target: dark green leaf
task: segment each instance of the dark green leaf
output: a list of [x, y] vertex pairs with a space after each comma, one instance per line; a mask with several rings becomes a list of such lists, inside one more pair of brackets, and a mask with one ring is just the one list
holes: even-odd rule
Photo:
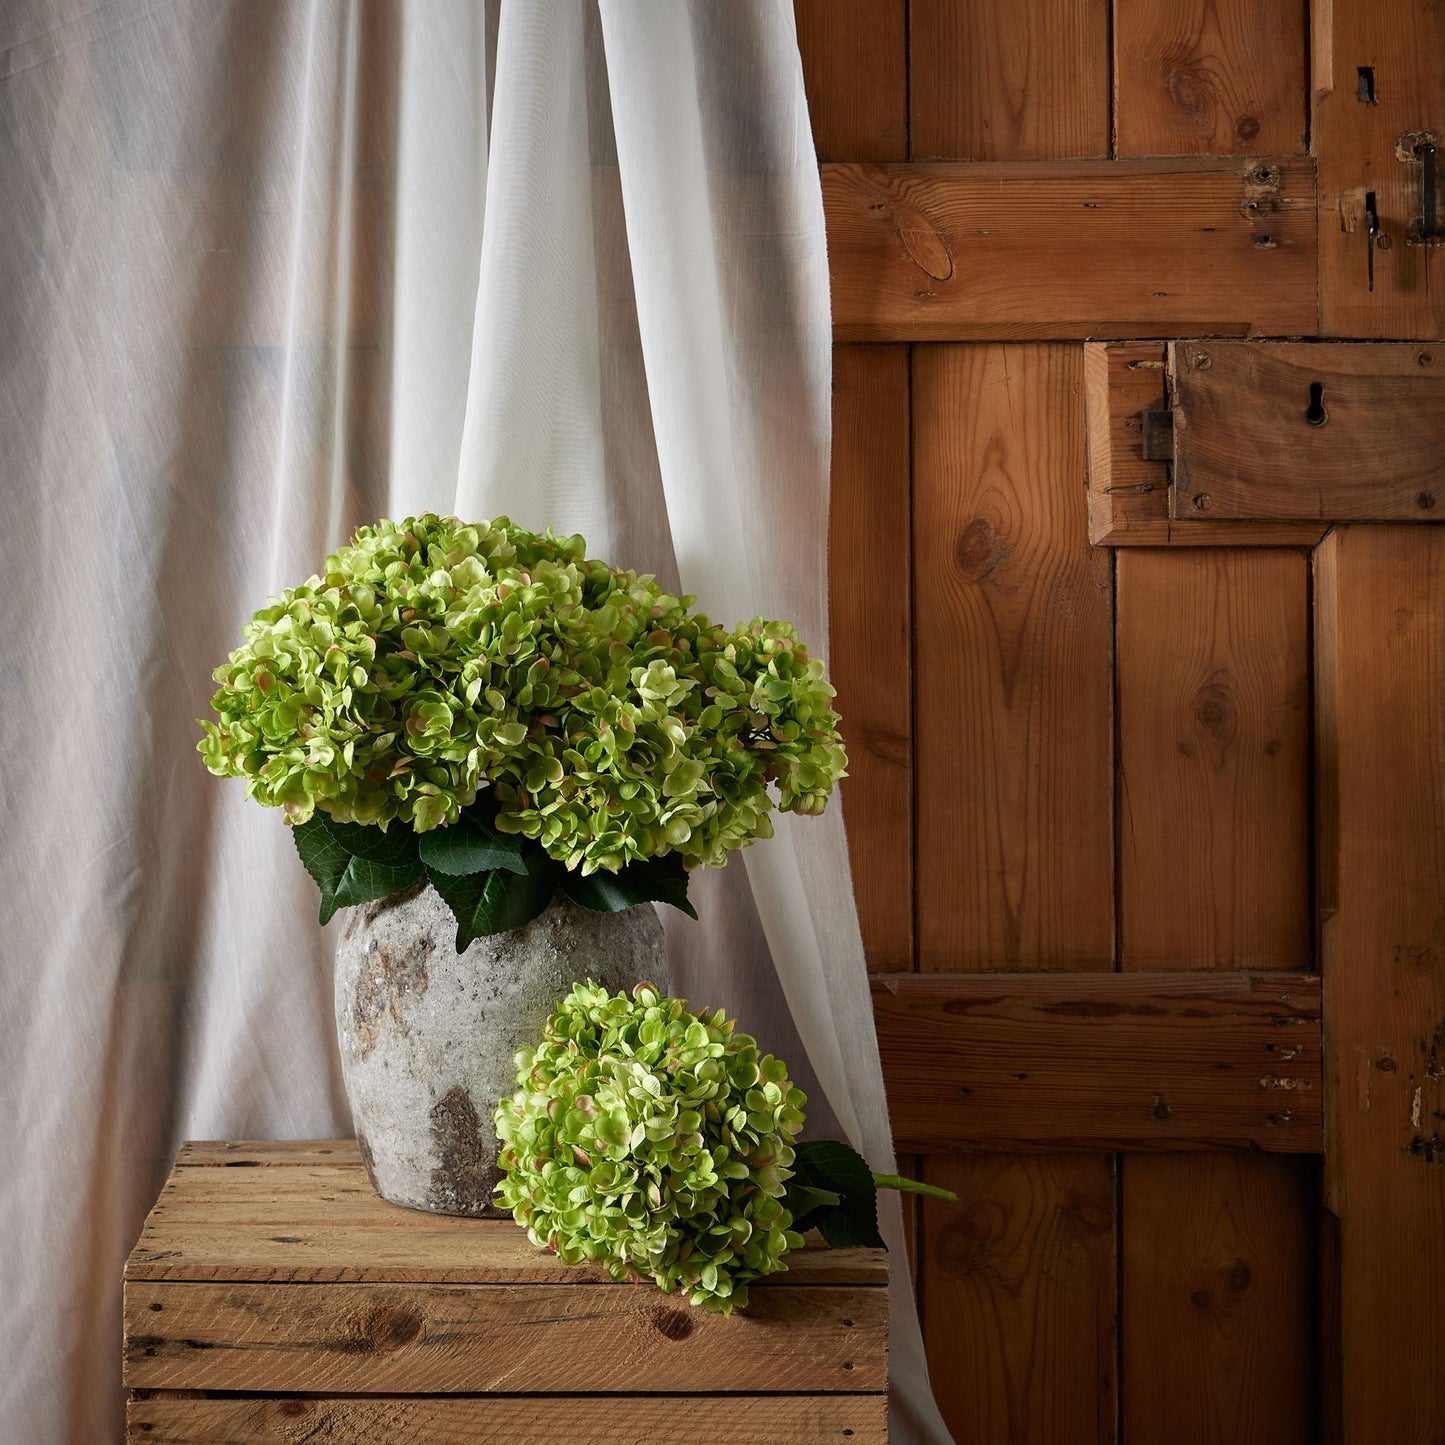
[[795, 1217], [794, 1228], [818, 1227], [831, 1247], [885, 1247], [877, 1223], [876, 1184], [866, 1162], [850, 1146], [835, 1140], [811, 1140], [795, 1146], [794, 1178], [789, 1182], [788, 1199], [796, 1197], [805, 1204], [817, 1191], [835, 1194], [839, 1202], [833, 1207], [820, 1207], [815, 1203]]
[[816, 1226], [823, 1214], [836, 1208], [841, 1203], [841, 1197], [835, 1192], [816, 1188], [811, 1185], [800, 1183], [796, 1177], [788, 1183], [785, 1204], [793, 1218], [793, 1228], [802, 1233]]
[[499, 869], [521, 875], [527, 871], [523, 856], [523, 839], [501, 834], [483, 819], [464, 814], [456, 823], [419, 835], [419, 854], [431, 875], [439, 873], [452, 876], [461, 876]]
[[564, 874], [562, 886], [567, 895], [579, 905], [598, 912], [616, 912], [650, 901], [667, 903], [694, 918], [698, 915], [687, 898], [688, 874], [680, 856], [673, 853], [629, 865], [614, 873], [599, 871], [585, 877], [573, 872]]
[[428, 873], [432, 884], [457, 919], [456, 951], [460, 954], [478, 937], [522, 927], [543, 911], [555, 894], [560, 870], [539, 848], [526, 853], [526, 872], [519, 874], [503, 870], [459, 876], [438, 872]]
[[318, 810], [309, 821], [291, 829], [298, 854], [321, 891], [320, 921], [325, 925], [339, 908], [389, 896], [410, 886], [422, 876], [422, 865], [417, 852], [415, 833], [399, 828], [384, 834], [379, 828], [337, 822]]

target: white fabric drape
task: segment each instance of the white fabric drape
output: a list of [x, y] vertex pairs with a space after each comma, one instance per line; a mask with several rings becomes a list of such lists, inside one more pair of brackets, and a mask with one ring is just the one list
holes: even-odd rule
[[[305, 577], [357, 522], [429, 508], [584, 532], [592, 550], [682, 586], [719, 620], [786, 615], [825, 652], [830, 343], [822, 213], [789, 0], [364, 0], [14, 1], [0, 9], [0, 543], [13, 613], [0, 635], [0, 949], [0, 1205], [6, 1225], [0, 1411], [12, 1439], [44, 1445], [118, 1438], [119, 1266], [182, 1138], [324, 1136], [348, 1131], [330, 1024], [330, 937], [278, 818], [205, 774], [192, 750], [215, 666], [265, 594]], [[894, 1165], [839, 812], [818, 820], [781, 819], [777, 837], [693, 885], [703, 921], [668, 920], [681, 993], [731, 1009], [811, 1087], [815, 1123], [842, 1128], [879, 1169]], [[895, 1440], [947, 1439], [930, 1401], [905, 1270], [895, 1270]], [[897, 1208], [885, 1210], [896, 1259], [903, 1258]]]

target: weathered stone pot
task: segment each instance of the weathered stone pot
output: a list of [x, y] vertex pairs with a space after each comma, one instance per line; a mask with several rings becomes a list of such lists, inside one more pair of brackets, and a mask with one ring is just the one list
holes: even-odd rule
[[377, 1193], [395, 1203], [436, 1213], [495, 1217], [503, 1213], [493, 1203], [498, 1143], [491, 1119], [497, 1100], [515, 1089], [513, 1053], [539, 1039], [544, 1021], [574, 982], [591, 979], [615, 992], [647, 979], [666, 992], [668, 979], [662, 926], [651, 904], [614, 914], [599, 914], [576, 906], [559, 894], [544, 912], [523, 928], [477, 939], [458, 957], [455, 918], [428, 883], [382, 901], [351, 908], [336, 957], [335, 1000], [343, 1074], [361, 1154]]

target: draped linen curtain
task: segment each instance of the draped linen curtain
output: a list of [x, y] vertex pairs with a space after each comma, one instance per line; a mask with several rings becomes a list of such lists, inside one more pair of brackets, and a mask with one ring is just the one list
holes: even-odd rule
[[[822, 210], [789, 0], [111, 0], [14, 0], [0, 10], [0, 547], [12, 610], [0, 637], [0, 1143], [7, 1242], [0, 1321], [0, 1415], [19, 1442], [118, 1439], [120, 1266], [182, 1138], [328, 1136], [350, 1132], [331, 1033], [331, 938], [279, 818], [204, 773], [193, 747], [215, 667], [265, 596], [302, 579], [360, 522], [428, 509], [584, 532], [590, 551], [689, 591], [718, 620], [786, 616], [825, 655], [830, 339]], [[701, 921], [667, 920], [679, 993], [733, 1011], [809, 1088], [814, 1129], [842, 1129], [879, 1170], [894, 1166], [840, 811], [816, 819], [779, 818], [777, 836], [694, 880]], [[894, 1254], [894, 1439], [947, 1440], [928, 1392], [895, 1200], [883, 1200]]]

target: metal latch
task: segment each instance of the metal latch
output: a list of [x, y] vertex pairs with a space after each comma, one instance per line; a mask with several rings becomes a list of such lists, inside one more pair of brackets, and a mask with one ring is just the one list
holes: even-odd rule
[[1403, 161], [1418, 163], [1421, 169], [1421, 199], [1420, 216], [1411, 219], [1407, 227], [1406, 245], [1445, 245], [1445, 227], [1439, 222], [1437, 196], [1437, 172], [1439, 141], [1435, 132], [1418, 132], [1402, 137], [1397, 148], [1397, 157]]

